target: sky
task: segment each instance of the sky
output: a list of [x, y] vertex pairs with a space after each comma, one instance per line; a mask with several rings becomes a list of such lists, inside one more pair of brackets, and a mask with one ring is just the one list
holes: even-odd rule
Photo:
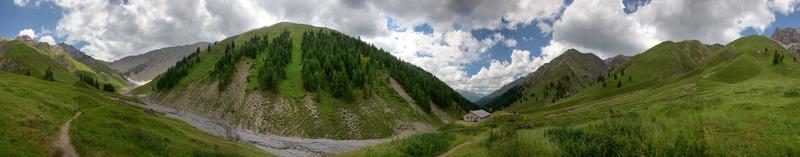
[[9, 39], [22, 35], [29, 35], [39, 42], [72, 44], [89, 55], [101, 60], [110, 61], [164, 47], [182, 45], [205, 41], [216, 41], [250, 30], [281, 22], [305, 23], [335, 29], [381, 48], [403, 60], [414, 64], [432, 73], [456, 90], [482, 94], [488, 94], [504, 85], [530, 73], [570, 48], [593, 53], [603, 58], [619, 55], [635, 55], [663, 41], [698, 40], [708, 44], [724, 44], [746, 35], [770, 35], [775, 28], [800, 27], [799, 0], [505, 0], [501, 1], [481, 0], [386, 0], [377, 1], [359, 0], [87, 0], [9, 0], [0, 2], [0, 36]]

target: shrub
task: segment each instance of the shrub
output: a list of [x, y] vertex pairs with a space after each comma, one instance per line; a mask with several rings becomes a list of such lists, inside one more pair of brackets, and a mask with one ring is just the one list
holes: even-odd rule
[[448, 149], [450, 145], [450, 141], [454, 139], [454, 135], [447, 133], [428, 133], [410, 137], [399, 142], [399, 149], [407, 155], [416, 157], [435, 156], [442, 153]]
[[787, 97], [800, 97], [800, 89], [796, 88], [792, 88], [785, 91], [784, 92], [784, 96]]

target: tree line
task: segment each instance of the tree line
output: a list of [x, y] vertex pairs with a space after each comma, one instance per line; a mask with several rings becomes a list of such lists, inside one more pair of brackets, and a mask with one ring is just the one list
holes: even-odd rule
[[[180, 60], [175, 65], [171, 67], [165, 72], [156, 77], [157, 82], [154, 87], [154, 91], [155, 90], [161, 91], [170, 89], [176, 86], [180, 81], [184, 77], [188, 75], [188, 71], [196, 64], [200, 62], [199, 52], [200, 54], [200, 48], [197, 48], [196, 51]], [[210, 50], [210, 48], [206, 50]]]
[[[264, 58], [263, 63], [259, 69], [258, 74], [258, 80], [261, 88], [269, 91], [276, 92], [278, 88], [279, 81], [286, 78], [286, 66], [291, 62], [292, 41], [290, 37], [290, 33], [285, 30], [281, 34], [273, 39], [270, 43], [262, 45], [267, 48], [267, 56]], [[264, 36], [263, 40], [267, 40]]]
[[309, 91], [324, 91], [332, 93], [336, 97], [352, 101], [356, 91], [363, 90], [370, 94], [369, 89], [365, 89], [370, 83], [384, 80], [376, 80], [380, 71], [385, 71], [400, 83], [417, 104], [425, 110], [430, 112], [430, 102], [436, 103], [440, 107], [447, 108], [451, 107], [453, 103], [458, 104], [460, 109], [465, 110], [475, 109], [474, 105], [438, 79], [432, 74], [412, 64], [400, 60], [388, 53], [369, 44], [364, 43], [360, 40], [337, 32], [320, 30], [318, 31], [304, 32], [301, 49], [303, 53], [303, 68], [304, 88]]

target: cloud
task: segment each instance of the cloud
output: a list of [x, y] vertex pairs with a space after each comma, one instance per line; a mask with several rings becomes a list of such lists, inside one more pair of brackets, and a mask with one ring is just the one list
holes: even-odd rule
[[503, 41], [504, 37], [498, 33], [488, 38], [480, 40], [474, 38], [470, 31], [452, 29], [441, 33], [428, 34], [420, 32], [415, 32], [409, 29], [401, 31], [392, 31], [386, 36], [370, 37], [362, 39], [384, 49], [400, 59], [416, 65], [432, 73], [449, 85], [456, 89], [464, 89], [470, 83], [468, 79], [469, 75], [465, 72], [465, 65], [479, 60], [481, 54], [485, 53], [488, 48], [497, 44]]
[[46, 35], [39, 38], [38, 42], [42, 42], [47, 43], [50, 45], [56, 45], [56, 41], [55, 40], [52, 36], [48, 35]]
[[513, 39], [508, 39], [504, 40], [504, 43], [506, 47], [510, 47], [511, 48], [516, 47], [517, 43], [517, 41]]
[[602, 57], [609, 57], [619, 54], [632, 55], [643, 51], [665, 40], [681, 40], [696, 39], [706, 43], [726, 43], [740, 37], [742, 31], [752, 28], [762, 33], [770, 23], [775, 21], [774, 11], [785, 12], [793, 11], [797, 1], [750, 1], [746, 0], [733, 2], [726, 0], [712, 0], [698, 1], [694, 0], [652, 1], [645, 3], [639, 3], [634, 11], [629, 14], [624, 11], [625, 7], [621, 0], [613, 2], [598, 0], [577, 0], [566, 8], [563, 14], [553, 25], [553, 38], [548, 46], [542, 49], [542, 53], [559, 54], [567, 48], [575, 48], [584, 52], [593, 52]]
[[[506, 43], [505, 38], [499, 33], [485, 39], [475, 39], [470, 30], [479, 29], [512, 29], [520, 25], [537, 24], [541, 21], [553, 21], [564, 7], [563, 1], [540, 1], [518, 0], [503, 1], [459, 0], [424, 0], [411, 3], [403, 0], [370, 1], [358, 0], [335, 0], [329, 1], [307, 0], [242, 0], [236, 1], [216, 0], [122, 1], [92, 0], [57, 0], [55, 4], [64, 10], [63, 18], [59, 20], [55, 30], [68, 43], [86, 42], [81, 50], [98, 59], [109, 61], [167, 46], [179, 45], [202, 41], [215, 41], [253, 29], [284, 21], [310, 24], [327, 27], [355, 36], [359, 36], [364, 40], [387, 50], [402, 59], [426, 69], [456, 89], [466, 88], [470, 84], [481, 84], [481, 82], [468, 82], [470, 76], [466, 73], [465, 66], [482, 59], [479, 57], [490, 47], [500, 43]], [[412, 31], [391, 31], [385, 27], [387, 18], [393, 19], [397, 27], [411, 28], [421, 24], [428, 24], [435, 32], [426, 34]], [[514, 40], [508, 40], [513, 47]]]
[[488, 94], [501, 87], [515, 80], [532, 72], [545, 63], [544, 59], [540, 57], [530, 57], [530, 51], [514, 49], [511, 55], [511, 62], [495, 60], [492, 60], [489, 66], [482, 68], [474, 75], [468, 79], [468, 83], [465, 88], [466, 90], [484, 94]]
[[36, 39], [37, 37], [35, 31], [29, 28], [25, 29], [24, 29], [19, 32], [17, 36], [20, 37], [18, 36], [28, 35], [26, 36], [33, 38], [31, 39]]
[[15, 5], [23, 7], [30, 1], [27, 0], [15, 0], [13, 1]]
[[[109, 61], [163, 47], [205, 41], [215, 41], [253, 29], [284, 21], [310, 24], [332, 28], [353, 36], [359, 36], [365, 41], [387, 50], [397, 57], [426, 69], [456, 89], [486, 93], [502, 85], [488, 78], [500, 78], [501, 82], [517, 78], [521, 74], [497, 71], [513, 66], [533, 69], [550, 60], [569, 48], [575, 48], [584, 52], [593, 52], [602, 57], [608, 57], [618, 54], [636, 54], [664, 40], [698, 39], [708, 43], [725, 43], [740, 36], [740, 31], [751, 28], [762, 31], [775, 19], [773, 12], [791, 13], [795, 10], [797, 0], [747, 1], [710, 0], [706, 1], [683, 0], [669, 1], [662, 0], [636, 4], [636, 8], [627, 13], [623, 1], [577, 0], [565, 7], [563, 0], [555, 1], [521, 0], [497, 1], [473, 0], [423, 0], [410, 3], [404, 0], [367, 1], [363, 0], [332, 0], [328, 1], [308, 0], [198, 0], [135, 1], [80, 0], [58, 0], [53, 2], [64, 10], [63, 18], [59, 20], [55, 30], [68, 43], [86, 42], [81, 50], [96, 58]], [[466, 65], [485, 60], [481, 57], [489, 47], [501, 43], [508, 47], [515, 47], [520, 43], [496, 33], [485, 39], [476, 39], [470, 31], [478, 29], [510, 30], [535, 23], [542, 35], [553, 37], [547, 46], [541, 48], [540, 56], [530, 56], [530, 51], [518, 50], [512, 52], [511, 61], [493, 61], [484, 72], [470, 76], [466, 72]], [[435, 32], [429, 33], [412, 32], [410, 28], [427, 23]], [[393, 25], [407, 29], [401, 31], [389, 30], [386, 25], [386, 18], [393, 18]]]
[[793, 12], [796, 11], [796, 8], [795, 8], [798, 3], [800, 3], [800, 0], [773, 0], [768, 2], [768, 5], [771, 9], [776, 10], [781, 13], [784, 14], [788, 14]]

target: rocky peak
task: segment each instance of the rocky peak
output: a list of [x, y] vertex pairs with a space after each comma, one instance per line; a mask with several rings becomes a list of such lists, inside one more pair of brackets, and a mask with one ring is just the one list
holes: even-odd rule
[[796, 59], [800, 59], [800, 28], [783, 28], [785, 29], [776, 28], [772, 35], [772, 39], [777, 41], [780, 43], [787, 49], [791, 52]]
[[783, 28], [785, 29], [776, 28], [772, 35], [772, 39], [773, 39], [785, 45], [794, 44], [800, 43], [800, 29], [796, 28]]
[[603, 61], [607, 66], [607, 67], [611, 68], [624, 63], [630, 59], [630, 56], [621, 55], [620, 53], [620, 55], [616, 55], [616, 56], [605, 59]]
[[16, 39], [21, 41], [25, 43], [31, 44], [34, 43], [33, 39], [31, 39], [33, 38], [27, 35], [21, 35], [23, 36], [18, 36]]

